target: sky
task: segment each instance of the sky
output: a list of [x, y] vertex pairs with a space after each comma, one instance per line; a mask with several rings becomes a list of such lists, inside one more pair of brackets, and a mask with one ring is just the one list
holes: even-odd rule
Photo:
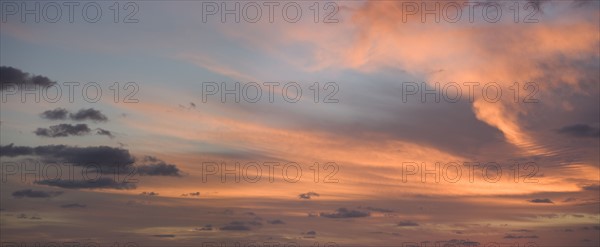
[[2, 246], [243, 246], [600, 246], [600, 2], [581, 0], [495, 1], [165, 1], [0, 1], [0, 29], [0, 235]]

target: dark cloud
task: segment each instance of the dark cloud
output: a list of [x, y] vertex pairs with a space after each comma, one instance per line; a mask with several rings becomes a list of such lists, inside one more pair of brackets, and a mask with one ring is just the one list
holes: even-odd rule
[[155, 235], [151, 235], [154, 237], [163, 238], [175, 238], [176, 236], [177, 235], [169, 234], [159, 234]]
[[572, 136], [575, 137], [600, 137], [600, 129], [598, 128], [593, 127], [586, 124], [573, 124], [575, 125], [571, 125], [563, 127], [557, 131], [559, 133]]
[[536, 235], [518, 235], [508, 234], [503, 237], [506, 239], [534, 239], [539, 237]]
[[419, 224], [415, 222], [411, 221], [402, 221], [398, 223], [397, 226], [405, 227], [408, 226], [419, 226]]
[[277, 219], [273, 220], [267, 221], [267, 223], [272, 224], [285, 224], [285, 222], [283, 222], [283, 221], [279, 219]]
[[4, 156], [8, 157], [12, 157], [28, 155], [33, 155], [33, 148], [29, 147], [21, 146], [15, 146], [12, 143], [5, 146], [0, 146], [0, 157]]
[[319, 197], [317, 196], [321, 196], [318, 193], [314, 192], [310, 192], [306, 193], [303, 193], [299, 195], [299, 198], [302, 199], [310, 199], [314, 196]]
[[145, 164], [137, 166], [137, 173], [141, 175], [156, 176], [181, 176], [181, 171], [173, 164], [168, 164], [165, 162], [152, 156], [146, 156], [144, 159]]
[[481, 246], [481, 243], [473, 241], [460, 239], [451, 239], [453, 240], [444, 241], [440, 244], [443, 244], [439, 246], [444, 247], [458, 247], [462, 246], [467, 247], [476, 247]]
[[[33, 147], [19, 146], [14, 146], [12, 143], [5, 146], [0, 146], [0, 157], [5, 156], [10, 157], [23, 156], [27, 155], [40, 157], [46, 162], [61, 162], [70, 163], [76, 166], [94, 167], [101, 172], [113, 172], [117, 169], [124, 172], [130, 171], [134, 169], [139, 175], [154, 176], [174, 176], [178, 177], [182, 176], [181, 172], [177, 166], [173, 164], [169, 164], [155, 157], [147, 156], [143, 159], [142, 164], [134, 167], [135, 159], [127, 149], [108, 147], [109, 146], [83, 147], [60, 145], [50, 145]], [[118, 184], [111, 184], [117, 188], [129, 188]], [[60, 183], [55, 186], [68, 186], [70, 185]]]
[[321, 218], [322, 217], [331, 218], [349, 218], [366, 217], [370, 216], [370, 212], [365, 212], [354, 210], [349, 210], [346, 208], [340, 208], [335, 211], [336, 212], [330, 213], [320, 213]]
[[220, 228], [219, 229], [223, 231], [248, 231], [252, 229], [248, 226], [246, 226], [244, 222], [238, 221], [234, 221], [232, 222], [231, 222], [227, 225]]
[[54, 120], [64, 120], [67, 118], [68, 112], [66, 109], [62, 108], [57, 108], [53, 110], [47, 110], [40, 114], [41, 117], [45, 119]]
[[370, 211], [385, 213], [391, 213], [395, 211], [392, 210], [383, 208], [371, 207], [370, 206], [365, 208], [366, 209]]
[[185, 193], [180, 196], [182, 196], [186, 197], [189, 196], [194, 197], [198, 197], [200, 196], [200, 192], [193, 192], [189, 193]]
[[50, 145], [33, 147], [19, 146], [15, 146], [12, 144], [4, 146], [0, 146], [0, 157], [5, 156], [12, 157], [24, 155], [33, 155], [42, 157], [47, 161], [72, 163], [79, 166], [96, 165], [103, 167], [120, 167], [130, 165], [135, 162], [135, 158], [126, 149], [116, 148], [106, 146], [88, 147], [83, 147], [60, 145]]
[[99, 135], [104, 135], [109, 137], [110, 138], [114, 138], [114, 137], [111, 132], [111, 131], [100, 128], [97, 128], [96, 131], [97, 131], [96, 134]]
[[160, 193], [152, 192], [144, 192], [140, 193], [140, 195], [147, 196], [158, 196], [159, 194]]
[[108, 121], [108, 118], [103, 114], [99, 111], [92, 108], [88, 108], [90, 109], [82, 109], [78, 111], [79, 112], [73, 114], [73, 113], [69, 114], [69, 115], [72, 120], [79, 121], [91, 120], [92, 121], [103, 122]]
[[34, 132], [37, 136], [52, 137], [52, 138], [57, 137], [66, 137], [70, 135], [75, 136], [80, 136], [84, 135], [89, 134], [91, 130], [89, 128], [86, 124], [78, 124], [74, 125], [68, 124], [60, 124], [58, 125], [51, 126], [48, 128], [39, 128]]
[[52, 191], [48, 192], [44, 191], [35, 191], [30, 189], [26, 189], [24, 190], [14, 191], [12, 194], [13, 197], [18, 198], [49, 198], [58, 196], [60, 195], [64, 193], [61, 191]]
[[592, 191], [599, 191], [600, 189], [600, 185], [586, 185], [588, 186], [583, 186], [582, 188], [583, 190]]
[[88, 206], [84, 204], [74, 203], [72, 203], [70, 204], [61, 205], [62, 208], [85, 208]]
[[212, 225], [210, 224], [208, 224], [200, 228], [195, 228], [196, 231], [212, 231], [213, 229]]
[[512, 230], [512, 232], [533, 232], [531, 230], [525, 229], [519, 229], [515, 230]]
[[137, 187], [135, 183], [121, 182], [116, 182], [115, 180], [108, 178], [100, 178], [96, 180], [75, 180], [71, 181], [65, 180], [43, 180], [34, 182], [37, 184], [58, 187], [70, 189], [108, 189], [127, 190], [134, 189]]
[[543, 198], [545, 199], [535, 199], [529, 200], [529, 202], [534, 203], [553, 203], [553, 201], [547, 198]]
[[315, 238], [317, 234], [317, 232], [313, 230], [311, 230], [305, 233], [302, 233], [303, 237], [306, 238]]
[[36, 75], [31, 75], [16, 68], [12, 67], [4, 66], [0, 66], [0, 91], [4, 90], [9, 87], [8, 84], [15, 84], [19, 87], [26, 86], [24, 87], [33, 86], [37, 86], [48, 87], [57, 83], [44, 76]]

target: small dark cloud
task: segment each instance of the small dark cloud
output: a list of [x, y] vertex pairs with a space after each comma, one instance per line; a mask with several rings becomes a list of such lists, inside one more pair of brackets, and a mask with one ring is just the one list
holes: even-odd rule
[[145, 196], [158, 196], [159, 194], [160, 193], [152, 192], [144, 192], [140, 193], [140, 195]]
[[104, 135], [109, 137], [110, 138], [114, 138], [113, 133], [112, 135], [111, 131], [100, 128], [97, 128], [96, 130], [96, 134], [99, 135]]
[[318, 193], [314, 192], [309, 192], [305, 193], [299, 194], [299, 198], [302, 199], [310, 199], [314, 196], [317, 197], [321, 196]]
[[210, 224], [208, 224], [200, 228], [195, 228], [196, 231], [211, 231], [213, 230], [213, 226]]
[[175, 238], [176, 236], [177, 235], [169, 234], [159, 234], [155, 235], [151, 235], [154, 237], [163, 238]]
[[85, 208], [88, 206], [84, 204], [74, 203], [72, 203], [70, 204], [61, 205], [62, 208]]
[[42, 191], [37, 191], [29, 189], [24, 189], [26, 190], [21, 190], [13, 192], [12, 196], [16, 198], [26, 198], [24, 197], [31, 198], [49, 198], [58, 196], [64, 193], [61, 191], [48, 191], [50, 192]]
[[84, 135], [89, 134], [91, 130], [89, 128], [86, 124], [79, 124], [75, 125], [67, 124], [60, 124], [58, 125], [51, 126], [48, 128], [39, 128], [34, 132], [37, 136], [52, 137], [52, 138], [59, 137], [66, 137], [70, 135], [75, 136], [80, 136]]
[[402, 221], [397, 224], [397, 226], [404, 227], [420, 226], [419, 225], [419, 224], [415, 222], [411, 221], [407, 221], [409, 220], [405, 221]]
[[200, 196], [200, 192], [193, 192], [189, 193], [185, 193], [180, 196], [189, 197], [187, 196], [194, 197], [198, 197]]
[[90, 109], [82, 109], [77, 112], [73, 114], [73, 113], [69, 114], [69, 116], [72, 120], [79, 121], [84, 121], [89, 120], [97, 122], [103, 122], [108, 121], [108, 118], [103, 114], [99, 111], [92, 108], [88, 108]]
[[227, 225], [220, 228], [219, 229], [223, 231], [247, 231], [251, 230], [251, 228], [247, 226], [242, 222], [238, 221], [235, 221], [231, 222]]
[[330, 213], [320, 213], [321, 218], [322, 217], [331, 218], [351, 218], [366, 217], [370, 216], [370, 213], [356, 210], [349, 210], [346, 208], [340, 208], [335, 211], [336, 212]]
[[550, 204], [554, 203], [553, 201], [547, 198], [543, 198], [545, 199], [535, 199], [529, 200], [529, 202], [534, 203], [550, 203]]
[[272, 224], [285, 224], [285, 222], [283, 222], [283, 221], [279, 219], [277, 219], [273, 220], [267, 221], [267, 223]]
[[19, 88], [24, 86], [27, 88], [30, 86], [35, 86], [48, 87], [57, 83], [44, 76], [36, 75], [31, 75], [16, 68], [7, 66], [0, 66], [0, 91], [4, 90], [10, 87], [9, 84], [15, 84], [18, 90]]
[[311, 230], [305, 233], [302, 233], [303, 237], [306, 238], [315, 238], [317, 234], [317, 232], [313, 230]]
[[57, 108], [53, 110], [47, 110], [40, 114], [41, 117], [46, 119], [53, 120], [64, 120], [67, 118], [68, 112], [66, 109], [62, 108]]
[[57, 187], [71, 189], [110, 189], [125, 190], [134, 189], [137, 187], [135, 183], [119, 182], [109, 178], [98, 178], [100, 179], [87, 181], [81, 180], [75, 180], [71, 181], [67, 180], [43, 180], [35, 182], [38, 184]]
[[[253, 221], [248, 221], [247, 223], [248, 225], [257, 226], [262, 226], [262, 223], [257, 220], [251, 220]], [[260, 221], [260, 218], [259, 219]]]
[[512, 232], [533, 232], [531, 230], [525, 229], [519, 229], [515, 230], [512, 230]]
[[391, 213], [395, 211], [392, 210], [383, 208], [371, 207], [366, 207], [365, 209], [369, 210], [370, 211], [385, 213]]
[[145, 164], [137, 166], [137, 173], [141, 175], [154, 176], [181, 176], [181, 171], [173, 164], [169, 164], [155, 157], [151, 156], [146, 156], [144, 159]]
[[598, 128], [593, 127], [586, 124], [573, 124], [575, 125], [571, 125], [563, 127], [557, 131], [558, 133], [568, 135], [575, 137], [600, 137], [600, 129]]
[[599, 191], [600, 189], [600, 185], [586, 185], [588, 186], [583, 186], [582, 189], [588, 191]]
[[482, 246], [481, 243], [475, 241], [459, 239], [451, 239], [453, 240], [443, 241], [444, 245], [441, 246], [446, 247], [457, 247], [461, 246], [468, 247], [475, 247]]
[[504, 236], [504, 239], [536, 239], [539, 237], [536, 235], [518, 235], [508, 234]]

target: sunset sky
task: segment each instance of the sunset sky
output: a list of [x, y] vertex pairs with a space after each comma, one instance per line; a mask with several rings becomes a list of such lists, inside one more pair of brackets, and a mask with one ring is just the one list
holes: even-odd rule
[[475, 246], [600, 246], [600, 2], [594, 0], [478, 1], [151, 1], [1, 1], [0, 29], [0, 173], [0, 243], [11, 246], [76, 242], [84, 246], [240, 246]]

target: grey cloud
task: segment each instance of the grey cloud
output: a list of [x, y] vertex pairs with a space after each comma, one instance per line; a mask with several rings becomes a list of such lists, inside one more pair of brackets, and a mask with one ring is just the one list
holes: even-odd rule
[[61, 205], [62, 208], [85, 208], [88, 206], [84, 204], [74, 203], [72, 203], [70, 204]]
[[279, 219], [274, 219], [276, 220], [266, 221], [270, 224], [285, 224], [285, 222], [283, 222], [283, 221]]
[[140, 193], [140, 195], [147, 196], [158, 196], [159, 194], [160, 193], [152, 192], [144, 192]]
[[317, 234], [317, 232], [313, 230], [311, 230], [305, 233], [302, 233], [303, 237], [306, 238], [315, 238]]
[[518, 235], [508, 234], [503, 237], [506, 239], [534, 239], [539, 237], [536, 235]]
[[212, 231], [213, 229], [212, 225], [210, 224], [208, 224], [203, 227], [199, 228], [195, 228], [195, 230], [200, 231]]
[[78, 111], [79, 112], [73, 114], [73, 113], [69, 114], [69, 116], [72, 120], [79, 121], [91, 120], [92, 121], [103, 122], [108, 121], [108, 118], [103, 114], [99, 111], [92, 108], [88, 108], [90, 109], [82, 109]]
[[586, 185], [588, 186], [583, 186], [582, 188], [583, 190], [592, 191], [599, 191], [600, 189], [600, 185]]
[[0, 66], [0, 91], [4, 90], [9, 86], [4, 86], [12, 83], [18, 86], [34, 86], [32, 85], [46, 87], [56, 84], [57, 83], [44, 76], [36, 75], [31, 75], [16, 68], [7, 66]]
[[389, 213], [395, 212], [393, 210], [382, 208], [370, 207], [366, 207], [365, 209], [376, 212]]
[[18, 198], [49, 198], [58, 196], [64, 193], [61, 191], [52, 191], [48, 192], [44, 191], [37, 191], [29, 189], [25, 189], [25, 190], [14, 191], [12, 194], [13, 197]]
[[108, 189], [127, 190], [134, 189], [137, 187], [135, 183], [120, 182], [116, 182], [115, 180], [108, 178], [100, 178], [96, 180], [87, 180], [89, 181], [79, 180], [70, 181], [66, 180], [45, 180], [37, 181], [36, 184], [51, 186], [70, 189]]
[[37, 136], [52, 137], [52, 138], [57, 137], [66, 137], [70, 135], [79, 136], [85, 135], [91, 132], [89, 128], [86, 124], [79, 124], [75, 125], [67, 124], [60, 124], [58, 125], [51, 126], [48, 128], [39, 128], [34, 132]]
[[299, 198], [302, 199], [310, 199], [314, 196], [319, 197], [317, 196], [321, 196], [318, 193], [314, 192], [307, 192], [309, 193], [305, 193], [299, 194]]
[[346, 208], [340, 208], [335, 211], [336, 212], [330, 213], [320, 213], [321, 218], [322, 217], [331, 218], [349, 218], [366, 217], [370, 216], [370, 212], [365, 212], [354, 210], [349, 210]]
[[33, 148], [29, 147], [21, 146], [15, 146], [12, 143], [5, 146], [0, 146], [0, 157], [4, 156], [8, 157], [12, 157], [29, 155], [33, 155]]
[[64, 120], [67, 118], [68, 112], [66, 109], [62, 108], [57, 108], [53, 110], [47, 110], [40, 114], [41, 117], [46, 119], [53, 120]]
[[234, 222], [231, 222], [227, 225], [220, 228], [220, 230], [227, 231], [247, 231], [251, 230], [251, 228], [247, 226], [246, 226], [244, 222], [236, 221], [232, 221]]
[[185, 193], [180, 196], [188, 197], [186, 196], [198, 197], [200, 196], [200, 192], [192, 192], [190, 193]]
[[175, 238], [176, 236], [177, 235], [169, 234], [159, 234], [155, 235], [151, 235], [154, 237], [163, 238]]
[[94, 164], [103, 167], [114, 167], [127, 166], [132, 164], [135, 162], [135, 158], [126, 149], [116, 148], [106, 146], [88, 147], [83, 147], [60, 145], [50, 145], [33, 147], [19, 146], [15, 146], [12, 144], [4, 146], [0, 146], [0, 157], [5, 156], [12, 157], [26, 155], [32, 155], [39, 156], [49, 161], [59, 161], [71, 163], [75, 165], [82, 166], [90, 165]]
[[543, 198], [545, 199], [535, 199], [529, 200], [529, 202], [534, 203], [553, 203], [553, 201], [547, 198]]
[[95, 129], [97, 130], [96, 134], [99, 135], [104, 135], [109, 137], [110, 138], [114, 138], [114, 136], [113, 136], [111, 131], [100, 128]]
[[144, 160], [147, 164], [140, 165], [136, 167], [137, 169], [137, 173], [141, 175], [156, 176], [181, 176], [181, 172], [175, 165], [167, 163], [155, 157], [150, 156], [146, 156]]
[[406, 226], [419, 226], [419, 224], [415, 222], [411, 221], [402, 221], [398, 223], [397, 226], [405, 227]]
[[586, 124], [575, 124], [573, 125], [565, 126], [560, 129], [556, 132], [567, 135], [575, 137], [591, 137], [593, 138], [600, 137], [600, 129], [598, 128], [593, 127]]

